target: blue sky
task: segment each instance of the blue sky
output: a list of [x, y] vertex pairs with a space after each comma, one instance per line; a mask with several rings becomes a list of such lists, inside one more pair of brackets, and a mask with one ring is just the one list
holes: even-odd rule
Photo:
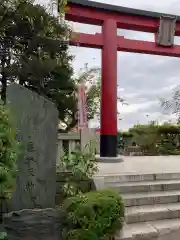
[[[118, 108], [121, 120], [118, 123], [118, 128], [125, 130], [137, 123], [146, 123], [151, 120], [157, 120], [161, 122], [169, 120], [174, 120], [176, 116], [170, 115], [168, 116], [163, 114], [159, 102], [159, 98], [169, 96], [173, 89], [178, 85], [180, 85], [180, 59], [167, 57], [141, 54], [118, 52], [118, 95], [124, 98], [129, 104], [128, 106], [123, 106], [118, 103]], [[180, 0], [165, 0], [161, 1], [153, 0], [149, 1], [139, 0], [97, 0], [100, 2], [104, 2], [117, 5], [135, 8], [180, 15]], [[88, 63], [89, 67], [101, 67], [101, 54], [100, 50], [75, 47], [70, 47], [70, 52], [75, 55], [75, 59], [73, 63], [76, 73], [78, 73], [85, 63]], [[118, 35], [122, 35], [127, 38], [151, 41], [155, 40], [153, 34], [140, 32], [122, 30], [118, 29]], [[101, 28], [95, 26], [79, 24], [72, 24], [74, 31], [86, 33], [92, 33], [101, 32]], [[97, 126], [98, 124], [97, 120], [91, 121], [91, 126]], [[175, 42], [180, 45], [180, 38], [176, 36]], [[38, 2], [45, 4], [48, 1], [42, 0]]]

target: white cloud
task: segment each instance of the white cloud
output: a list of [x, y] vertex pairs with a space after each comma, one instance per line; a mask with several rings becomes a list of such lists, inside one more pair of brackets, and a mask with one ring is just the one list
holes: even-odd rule
[[153, 101], [145, 102], [141, 103], [137, 104], [138, 103], [126, 105], [121, 106], [123, 105], [119, 104], [118, 105], [118, 111], [122, 114], [124, 115], [130, 113], [134, 113], [140, 111], [146, 110], [146, 109], [155, 105], [157, 105], [157, 100]]

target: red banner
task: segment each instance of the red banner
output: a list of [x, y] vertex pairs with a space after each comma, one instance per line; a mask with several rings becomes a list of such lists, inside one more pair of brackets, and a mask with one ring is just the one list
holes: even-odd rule
[[80, 84], [78, 88], [78, 127], [79, 131], [81, 129], [88, 128], [87, 110], [86, 95], [85, 88], [85, 84]]

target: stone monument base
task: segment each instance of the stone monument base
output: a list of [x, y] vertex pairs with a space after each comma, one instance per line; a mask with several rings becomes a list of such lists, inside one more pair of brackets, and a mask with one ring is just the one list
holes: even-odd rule
[[59, 209], [26, 209], [18, 211], [9, 213], [10, 214], [5, 214], [4, 219], [4, 227], [7, 232], [8, 240], [62, 240], [62, 236], [61, 235], [63, 227], [62, 223], [62, 219], [63, 215], [61, 215], [61, 210]]
[[96, 155], [96, 158], [97, 162], [108, 163], [117, 163], [124, 162], [123, 156], [118, 155], [117, 157], [101, 157], [100, 155]]

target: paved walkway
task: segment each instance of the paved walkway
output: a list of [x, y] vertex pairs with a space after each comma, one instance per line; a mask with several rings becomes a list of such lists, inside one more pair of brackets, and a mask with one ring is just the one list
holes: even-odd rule
[[176, 173], [180, 172], [180, 156], [148, 156], [132, 157], [126, 156], [121, 158], [125, 159], [124, 160], [124, 162], [118, 163], [99, 163], [99, 171], [98, 175], [109, 175], [128, 174], [133, 174], [152, 173], [168, 173], [166, 172], [172, 173]]

